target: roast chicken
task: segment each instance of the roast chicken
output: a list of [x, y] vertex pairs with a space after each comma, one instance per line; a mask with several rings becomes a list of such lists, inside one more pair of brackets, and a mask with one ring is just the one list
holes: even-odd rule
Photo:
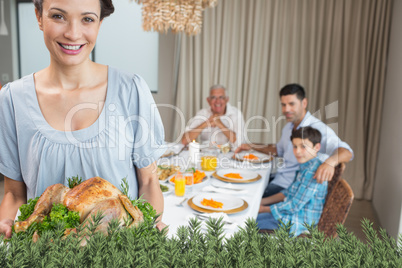
[[96, 215], [98, 212], [102, 212], [104, 217], [96, 230], [107, 234], [107, 230], [109, 222], [116, 217], [119, 221], [121, 226], [125, 224], [130, 214], [133, 220], [128, 227], [139, 224], [143, 219], [143, 214], [138, 208], [133, 206], [127, 196], [123, 195], [121, 191], [109, 182], [99, 177], [95, 177], [83, 182], [71, 189], [61, 184], [55, 184], [48, 187], [39, 198], [32, 214], [27, 220], [15, 223], [14, 228], [16, 232], [26, 231], [29, 226], [33, 223], [42, 221], [45, 216], [49, 214], [52, 208], [53, 204], [62, 204], [66, 206], [68, 210], [78, 212], [80, 217], [80, 223], [90, 223], [85, 219], [91, 219], [92, 215]]

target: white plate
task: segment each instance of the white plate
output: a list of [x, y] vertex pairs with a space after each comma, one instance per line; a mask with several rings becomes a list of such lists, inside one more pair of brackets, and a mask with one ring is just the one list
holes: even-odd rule
[[[203, 180], [199, 183], [198, 184], [194, 184], [194, 186], [204, 185], [209, 179], [209, 176], [206, 175]], [[171, 180], [176, 174], [174, 174], [170, 176], [167, 179], [167, 181], [172, 185], [174, 185], [173, 181], [172, 183]], [[186, 185], [187, 187], [191, 186], [190, 187], [193, 185]]]
[[[253, 171], [237, 169], [218, 169], [216, 172], [217, 175], [221, 177], [234, 182], [245, 181], [251, 180], [257, 178], [259, 174]], [[229, 173], [239, 173], [242, 178], [243, 179], [235, 179], [224, 176]]]
[[169, 190], [165, 192], [162, 192], [164, 196], [168, 195], [174, 191], [174, 187], [171, 185], [164, 183], [162, 184], [160, 184], [169, 188]]
[[180, 143], [180, 144], [171, 143], [167, 143], [163, 146], [167, 148], [166, 149], [165, 153], [161, 156], [161, 158], [168, 157], [176, 155], [183, 149], [184, 145]]
[[[262, 153], [254, 151], [245, 151], [238, 153], [233, 156], [234, 159], [240, 161], [246, 161], [252, 163], [262, 163], [272, 161], [272, 156]], [[244, 158], [246, 155], [250, 155], [248, 154], [252, 154], [259, 158], [255, 160], [252, 160]]]
[[[234, 209], [242, 207], [244, 203], [245, 202], [241, 199], [232, 195], [216, 193], [202, 193], [193, 197], [192, 202], [197, 206], [206, 209], [216, 211], [225, 211]], [[204, 198], [207, 199], [211, 199], [211, 198], [215, 201], [222, 202], [224, 207], [220, 208], [214, 208], [209, 206], [205, 206], [201, 204], [201, 202]]]

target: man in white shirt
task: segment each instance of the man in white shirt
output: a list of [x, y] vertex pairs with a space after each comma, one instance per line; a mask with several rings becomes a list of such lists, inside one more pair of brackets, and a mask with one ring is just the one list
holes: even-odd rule
[[207, 141], [220, 145], [228, 142], [234, 146], [238, 146], [243, 142], [244, 120], [243, 116], [240, 110], [228, 104], [229, 98], [226, 94], [226, 90], [224, 86], [220, 85], [215, 85], [210, 88], [210, 93], [207, 99], [210, 107], [200, 110], [195, 117], [191, 119], [182, 138], [182, 143], [186, 145], [200, 136], [200, 142]]
[[264, 145], [248, 144], [243, 144], [236, 149], [235, 153], [245, 150], [253, 149], [265, 153], [279, 156], [284, 159], [284, 167], [277, 170], [274, 179], [267, 187], [263, 196], [270, 196], [279, 192], [289, 187], [294, 180], [296, 173], [299, 169], [299, 165], [293, 153], [293, 147], [290, 138], [293, 129], [310, 126], [319, 130], [322, 136], [321, 147], [318, 156], [323, 163], [317, 170], [313, 178], [314, 178], [320, 183], [331, 180], [334, 174], [335, 167], [340, 163], [345, 163], [350, 161], [353, 157], [353, 151], [349, 145], [341, 140], [332, 129], [310, 113], [307, 109], [307, 99], [305, 96], [305, 92], [303, 87], [297, 84], [290, 84], [283, 87], [280, 92], [280, 99], [282, 108], [282, 112], [285, 116], [288, 123], [284, 126], [280, 140], [277, 144]]

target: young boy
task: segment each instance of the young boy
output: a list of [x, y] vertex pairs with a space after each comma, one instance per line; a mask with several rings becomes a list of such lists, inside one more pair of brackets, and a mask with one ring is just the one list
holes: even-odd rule
[[288, 188], [276, 194], [266, 197], [262, 199], [257, 219], [257, 223], [260, 229], [277, 229], [281, 219], [286, 225], [289, 221], [294, 225], [290, 228], [296, 237], [307, 230], [303, 225], [305, 222], [310, 225], [313, 223], [317, 224], [320, 218], [323, 208], [327, 191], [327, 180], [320, 184], [313, 177], [317, 169], [322, 163], [318, 158], [317, 155], [321, 145], [321, 133], [317, 130], [311, 127], [302, 127], [292, 132], [291, 139], [293, 146], [293, 152], [297, 160], [300, 164], [300, 169], [296, 174], [296, 179]]

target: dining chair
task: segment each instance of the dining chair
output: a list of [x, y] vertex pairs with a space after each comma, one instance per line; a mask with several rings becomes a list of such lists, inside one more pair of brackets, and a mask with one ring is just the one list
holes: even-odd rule
[[346, 166], [344, 163], [340, 163], [335, 167], [334, 174], [332, 178], [328, 183], [327, 193], [326, 200], [328, 200], [328, 198], [334, 187], [340, 179], [344, 171]]
[[344, 224], [352, 204], [354, 197], [353, 192], [349, 184], [345, 180], [341, 178], [336, 184], [328, 196], [324, 206], [323, 211], [318, 224], [318, 230], [323, 232], [326, 237], [337, 237], [337, 229], [336, 224]]

